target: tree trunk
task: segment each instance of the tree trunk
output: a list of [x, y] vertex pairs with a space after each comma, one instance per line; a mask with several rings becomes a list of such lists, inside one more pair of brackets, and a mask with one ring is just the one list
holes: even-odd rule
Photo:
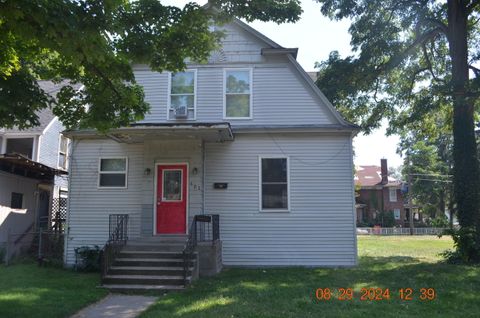
[[479, 218], [480, 212], [480, 174], [477, 156], [474, 126], [474, 101], [468, 95], [469, 90], [468, 85], [469, 76], [468, 61], [467, 26], [468, 14], [463, 0], [448, 0], [448, 29], [449, 51], [452, 63], [452, 73], [451, 88], [453, 92], [453, 102], [454, 110], [453, 127], [454, 143], [453, 147], [454, 175], [454, 195], [458, 213], [459, 222], [463, 229], [476, 229], [475, 243], [470, 241], [466, 235], [460, 238], [459, 247], [462, 254], [470, 260], [479, 262], [480, 238], [480, 222]]

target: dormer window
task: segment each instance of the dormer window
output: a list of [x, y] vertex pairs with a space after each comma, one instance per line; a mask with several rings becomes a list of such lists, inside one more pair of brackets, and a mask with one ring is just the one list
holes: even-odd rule
[[226, 69], [224, 75], [224, 91], [225, 95], [224, 100], [224, 118], [229, 119], [252, 119], [252, 96], [251, 92], [252, 86], [252, 74], [251, 69]]
[[168, 119], [195, 119], [195, 114], [196, 98], [195, 94], [196, 88], [196, 70], [189, 70], [184, 72], [172, 73], [170, 79], [170, 89], [169, 106]]

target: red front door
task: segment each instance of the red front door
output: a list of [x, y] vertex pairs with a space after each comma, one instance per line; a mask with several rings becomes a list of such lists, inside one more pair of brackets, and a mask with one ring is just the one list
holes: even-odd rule
[[183, 164], [176, 164], [172, 165], [157, 165], [157, 190], [156, 223], [157, 234], [186, 234], [186, 215], [187, 193], [187, 165]]

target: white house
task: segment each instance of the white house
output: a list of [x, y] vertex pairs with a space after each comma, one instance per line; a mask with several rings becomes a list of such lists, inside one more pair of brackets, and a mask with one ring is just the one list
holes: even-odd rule
[[[49, 108], [38, 111], [39, 125], [22, 131], [16, 127], [9, 129], [0, 127], [0, 245], [6, 244], [9, 231], [16, 241], [22, 234], [40, 229], [49, 229], [55, 226], [59, 231], [66, 214], [66, 199], [68, 195], [68, 180], [67, 173], [68, 165], [69, 141], [61, 133], [65, 128]], [[56, 84], [49, 81], [39, 81], [39, 86], [48, 94], [54, 97], [62, 87], [61, 83]]]
[[229, 266], [354, 266], [357, 261], [352, 153], [352, 137], [357, 128], [343, 119], [296, 61], [297, 50], [282, 47], [239, 20], [220, 27], [226, 32], [222, 49], [212, 53], [207, 64], [189, 63], [185, 72], [175, 74], [154, 72], [144, 65], [135, 65], [135, 77], [144, 88], [151, 110], [142, 121], [128, 127], [113, 130], [106, 137], [88, 129], [68, 132], [73, 141], [70, 171], [68, 230], [65, 246], [65, 259], [68, 266], [75, 263], [75, 248], [86, 245], [104, 245], [109, 236], [109, 214], [129, 214], [128, 232], [129, 240], [139, 240], [167, 234], [189, 234], [189, 225], [194, 215], [219, 214], [223, 264]]

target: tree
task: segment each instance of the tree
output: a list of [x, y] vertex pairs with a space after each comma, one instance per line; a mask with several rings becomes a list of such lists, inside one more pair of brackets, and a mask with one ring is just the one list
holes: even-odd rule
[[[156, 71], [178, 71], [184, 69], [186, 59], [203, 62], [216, 46], [221, 34], [208, 31], [212, 20], [223, 21], [230, 16], [242, 17], [249, 21], [256, 19], [274, 21], [278, 23], [296, 21], [302, 12], [298, 0], [211, 0], [207, 6], [199, 6], [193, 2], [180, 9], [176, 7], [162, 5], [159, 0], [139, 0], [135, 1], [119, 0], [0, 0], [0, 127], [12, 127], [27, 128], [38, 124], [37, 111], [51, 106], [54, 112], [67, 127], [92, 127], [104, 131], [113, 127], [125, 126], [142, 118], [149, 108], [145, 101], [142, 88], [136, 83], [131, 63], [145, 63]], [[69, 85], [62, 88], [55, 99], [37, 85], [37, 79], [69, 80]], [[73, 86], [80, 83], [84, 89], [74, 91]]]
[[450, 173], [452, 173], [452, 147], [451, 124], [451, 106], [445, 105], [434, 113], [418, 122], [412, 123], [406, 123], [401, 127], [396, 128], [400, 138], [399, 151], [405, 155], [405, 169], [403, 170], [404, 180], [410, 180], [412, 183], [409, 187], [410, 194], [417, 205], [422, 206], [423, 210], [433, 218], [442, 216], [443, 219], [447, 207], [452, 214], [453, 212], [453, 205]]
[[[480, 29], [478, 24], [480, 0], [449, 0], [445, 1], [425, 0], [317, 0], [321, 5], [322, 13], [334, 19], [350, 18], [352, 22], [350, 29], [354, 54], [343, 59], [333, 51], [327, 61], [318, 65], [321, 71], [317, 83], [327, 96], [350, 119], [357, 118], [367, 131], [379, 125], [380, 119], [387, 118], [391, 121], [390, 133], [394, 131], [402, 122], [420, 122], [444, 105], [450, 105], [452, 109], [454, 194], [461, 228], [457, 248], [464, 261], [480, 262], [480, 175], [474, 131], [474, 111], [479, 105], [480, 70], [475, 66], [480, 57], [479, 34]], [[408, 116], [398, 116], [407, 111]]]

